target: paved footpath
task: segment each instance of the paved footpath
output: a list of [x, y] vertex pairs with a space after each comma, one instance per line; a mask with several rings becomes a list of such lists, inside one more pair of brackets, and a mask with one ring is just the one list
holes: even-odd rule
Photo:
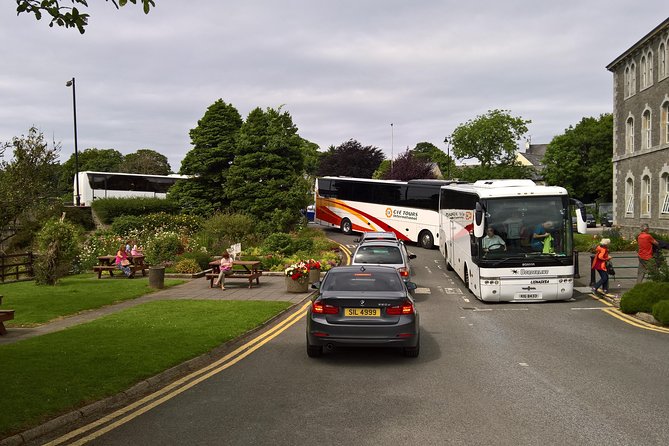
[[[61, 330], [76, 325], [94, 320], [109, 314], [115, 313], [134, 306], [153, 301], [160, 300], [186, 299], [205, 300], [249, 300], [272, 301], [286, 301], [296, 304], [301, 302], [310, 296], [312, 292], [302, 293], [290, 293], [286, 291], [285, 277], [282, 273], [278, 275], [264, 275], [260, 277], [260, 285], [253, 283], [253, 288], [249, 289], [247, 280], [230, 279], [226, 281], [226, 289], [210, 288], [210, 281], [203, 278], [189, 279], [186, 283], [151, 293], [134, 299], [92, 310], [88, 310], [78, 314], [66, 317], [32, 328], [19, 328], [9, 327], [7, 335], [0, 337], [0, 345], [13, 343], [25, 339]], [[139, 278], [135, 280], [148, 280], [148, 278]], [[121, 279], [99, 279], [103, 280], [123, 280]]]

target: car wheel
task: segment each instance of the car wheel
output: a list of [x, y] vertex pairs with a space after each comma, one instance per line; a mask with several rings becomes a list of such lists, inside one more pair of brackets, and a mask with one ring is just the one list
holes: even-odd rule
[[425, 249], [432, 249], [434, 245], [433, 246], [434, 240], [433, 236], [430, 232], [430, 231], [424, 230], [419, 236], [419, 242], [421, 246]]
[[341, 223], [340, 227], [342, 232], [343, 233], [348, 235], [352, 233], [352, 225], [349, 219], [345, 218], [344, 218]]
[[318, 346], [309, 344], [307, 340], [307, 355], [312, 358], [321, 356], [323, 352], [323, 350], [322, 346]]
[[419, 356], [420, 350], [420, 339], [415, 347], [407, 347], [403, 348], [403, 355], [406, 357], [415, 358]]

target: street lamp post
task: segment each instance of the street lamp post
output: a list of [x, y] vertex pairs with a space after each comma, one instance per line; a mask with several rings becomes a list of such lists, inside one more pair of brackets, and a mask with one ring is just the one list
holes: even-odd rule
[[75, 168], [75, 177], [76, 199], [76, 206], [79, 207], [80, 205], [79, 179], [78, 176], [79, 171], [78, 162], [78, 155], [77, 132], [77, 125], [76, 102], [76, 98], [75, 77], [65, 83], [67, 87], [72, 87], [73, 97], [73, 105], [74, 127]]
[[450, 179], [450, 166], [451, 162], [450, 153], [450, 141], [448, 137], [447, 136], [444, 140], [444, 144], [445, 142], [447, 146], [447, 179]]

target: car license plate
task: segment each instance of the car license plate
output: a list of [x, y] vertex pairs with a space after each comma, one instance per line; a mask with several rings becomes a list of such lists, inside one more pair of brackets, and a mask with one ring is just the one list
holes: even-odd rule
[[518, 299], [541, 299], [542, 295], [542, 293], [516, 293], [515, 298]]
[[344, 315], [348, 317], [380, 317], [380, 308], [344, 308]]

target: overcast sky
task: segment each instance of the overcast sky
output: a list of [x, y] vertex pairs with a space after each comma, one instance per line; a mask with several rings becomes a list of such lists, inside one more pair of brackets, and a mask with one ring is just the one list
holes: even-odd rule
[[282, 107], [290, 113], [301, 136], [318, 144], [322, 151], [351, 139], [381, 148], [389, 158], [424, 140], [446, 150], [443, 141], [458, 125], [498, 107], [529, 120], [531, 143], [546, 143], [585, 116], [595, 116], [612, 111], [612, 75], [604, 67], [669, 16], [668, 0], [569, 0], [553, 1], [527, 0], [443, 1], [350, 0], [340, 1], [298, 0], [288, 1], [156, 0], [157, 7], [145, 16], [140, 7], [130, 4], [117, 11], [109, 1], [93, 0], [86, 33], [54, 26], [25, 14], [17, 17], [14, 2], [2, 1], [0, 15], [0, 143], [24, 134], [35, 125], [47, 139], [62, 143], [61, 160], [66, 161], [74, 151], [72, 90], [64, 85], [69, 78], [76, 77], [78, 148], [112, 148], [127, 154], [146, 147], [166, 155], [174, 172], [179, 170], [183, 157], [191, 148], [189, 133], [210, 105], [220, 98], [236, 107], [244, 119], [253, 108]]

